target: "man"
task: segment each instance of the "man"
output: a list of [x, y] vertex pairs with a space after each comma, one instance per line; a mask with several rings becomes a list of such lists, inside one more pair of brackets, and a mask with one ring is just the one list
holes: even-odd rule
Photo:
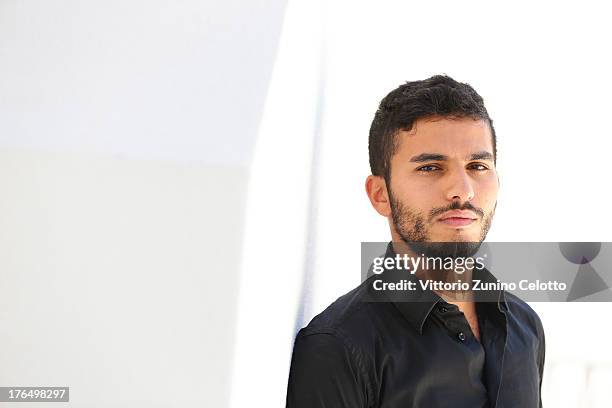
[[[461, 297], [459, 292], [446, 292], [423, 289], [407, 292], [407, 300], [371, 301], [371, 277], [356, 288], [338, 299], [297, 334], [295, 341], [288, 384], [287, 408], [442, 407], [541, 407], [540, 393], [544, 361], [544, 334], [540, 319], [526, 303], [506, 292], [497, 292], [493, 302], [477, 301], [470, 296]], [[499, 182], [496, 170], [496, 138], [494, 128], [482, 99], [472, 87], [445, 76], [435, 76], [425, 80], [406, 83], [388, 94], [382, 101], [370, 128], [369, 149], [372, 175], [368, 176], [365, 185], [370, 202], [377, 212], [388, 219], [392, 240], [387, 249], [386, 257], [402, 254], [449, 255], [472, 254], [485, 238], [495, 212]], [[429, 280], [428, 270], [422, 268], [414, 277]], [[485, 269], [480, 278], [495, 281]], [[457, 277], [446, 276], [446, 282]]]

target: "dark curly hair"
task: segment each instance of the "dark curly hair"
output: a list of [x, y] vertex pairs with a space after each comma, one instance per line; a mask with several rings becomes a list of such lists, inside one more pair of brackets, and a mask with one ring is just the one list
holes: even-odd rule
[[372, 122], [369, 135], [369, 158], [372, 175], [382, 176], [390, 184], [390, 162], [399, 145], [397, 136], [400, 130], [410, 131], [418, 119], [437, 116], [456, 118], [468, 117], [483, 120], [489, 125], [492, 135], [493, 155], [496, 162], [496, 136], [492, 121], [484, 105], [483, 99], [469, 84], [461, 83], [446, 75], [436, 75], [424, 80], [407, 82], [389, 93], [381, 102]]

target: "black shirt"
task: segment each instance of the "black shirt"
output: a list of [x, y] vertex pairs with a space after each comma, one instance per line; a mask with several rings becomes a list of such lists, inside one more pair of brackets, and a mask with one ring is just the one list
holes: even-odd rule
[[[294, 346], [288, 383], [287, 408], [441, 408], [445, 407], [532, 408], [541, 407], [541, 387], [545, 349], [543, 328], [538, 316], [526, 303], [510, 293], [500, 291], [496, 302], [477, 302], [476, 307], [480, 329], [480, 343], [474, 336], [462, 312], [456, 306], [446, 302], [432, 291], [416, 291], [412, 296], [419, 296], [419, 301], [409, 301], [368, 302], [372, 276], [356, 288], [338, 299], [297, 333]], [[393, 257], [393, 248], [390, 242], [386, 256]], [[485, 280], [495, 281], [487, 270]]]

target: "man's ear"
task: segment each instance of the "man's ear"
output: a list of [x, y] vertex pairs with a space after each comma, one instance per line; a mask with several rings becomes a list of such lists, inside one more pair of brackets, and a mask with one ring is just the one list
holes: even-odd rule
[[366, 179], [365, 184], [366, 192], [371, 203], [375, 210], [381, 215], [387, 218], [391, 216], [391, 207], [385, 180], [380, 176], [369, 175]]

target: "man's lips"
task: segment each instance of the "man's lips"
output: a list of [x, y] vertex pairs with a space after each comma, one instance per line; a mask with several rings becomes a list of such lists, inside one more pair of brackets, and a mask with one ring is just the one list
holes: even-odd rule
[[439, 221], [447, 225], [456, 227], [459, 226], [466, 226], [472, 224], [475, 220], [476, 219], [468, 218], [454, 217], [450, 217], [441, 220]]
[[447, 225], [457, 227], [470, 225], [479, 218], [469, 211], [463, 211], [455, 210], [444, 213], [439, 219], [439, 221]]

